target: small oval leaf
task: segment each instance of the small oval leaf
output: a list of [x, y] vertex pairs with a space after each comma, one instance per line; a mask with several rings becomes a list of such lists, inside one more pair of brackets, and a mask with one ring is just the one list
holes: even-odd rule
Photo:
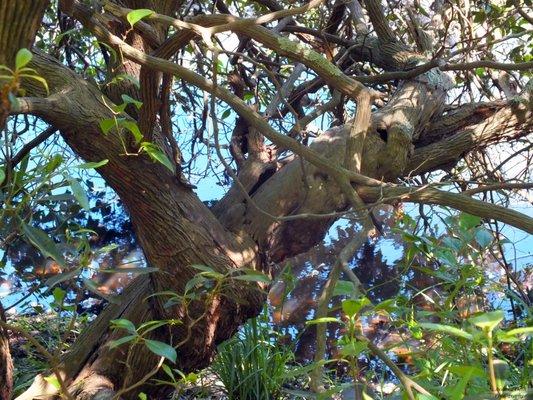
[[339, 319], [332, 317], [321, 317], [323, 318], [319, 318], [308, 321], [306, 321], [306, 325], [311, 325], [325, 323], [342, 323]]
[[125, 343], [127, 343], [133, 340], [138, 336], [136, 335], [128, 335], [116, 340], [114, 340], [108, 343], [108, 347], [111, 349], [115, 348]]
[[492, 312], [488, 312], [469, 318], [469, 322], [481, 329], [485, 331], [492, 331], [504, 318], [504, 312], [501, 310], [497, 310]]
[[124, 329], [133, 334], [136, 334], [136, 329], [134, 324], [130, 321], [126, 319], [116, 319], [110, 321], [111, 325], [111, 327], [115, 328]]
[[146, 17], [154, 13], [155, 12], [149, 9], [138, 9], [132, 11], [127, 14], [127, 20], [130, 24], [132, 26], [137, 22]]
[[33, 57], [31, 52], [27, 49], [26, 48], [22, 48], [17, 52], [15, 62], [15, 66], [17, 70], [21, 69], [29, 63]]
[[165, 343], [159, 341], [153, 340], [145, 339], [145, 343], [149, 350], [155, 354], [165, 358], [175, 363], [177, 356], [176, 350], [171, 346]]

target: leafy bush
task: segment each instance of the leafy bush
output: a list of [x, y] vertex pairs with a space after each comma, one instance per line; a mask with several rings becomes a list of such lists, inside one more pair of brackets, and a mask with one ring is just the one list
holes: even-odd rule
[[219, 352], [212, 366], [213, 370], [219, 377], [226, 389], [230, 400], [260, 400], [277, 399], [282, 397], [281, 391], [282, 385], [288, 380], [287, 365], [293, 358], [293, 353], [287, 348], [276, 345], [276, 335], [268, 325], [264, 315], [249, 320], [235, 337], [219, 346]]

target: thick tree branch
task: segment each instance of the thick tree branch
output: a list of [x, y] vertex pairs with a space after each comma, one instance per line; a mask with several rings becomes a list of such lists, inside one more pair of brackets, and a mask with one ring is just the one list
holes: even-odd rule
[[405, 187], [390, 187], [382, 188], [358, 187], [357, 191], [365, 202], [373, 202], [382, 201], [386, 203], [393, 203], [398, 201], [419, 203], [424, 204], [432, 204], [449, 207], [475, 215], [488, 220], [495, 220], [500, 221], [520, 229], [528, 233], [533, 234], [533, 218], [514, 210], [468, 197], [462, 194], [458, 194], [440, 190], [430, 187], [409, 188]]
[[[49, 0], [19, 0], [15, 1], [7, 0], [0, 0], [0, 35], [0, 65], [14, 66], [15, 55], [20, 48], [31, 47], [41, 23], [44, 12], [49, 3]], [[3, 28], [8, 26], [9, 29]]]
[[[451, 135], [433, 143], [422, 147], [416, 148], [407, 168], [408, 174], [419, 174], [432, 171], [444, 167], [448, 167], [454, 164], [470, 151], [484, 148], [494, 143], [511, 140], [528, 135], [533, 131], [533, 108], [531, 102], [531, 92], [532, 85], [528, 85], [527, 92], [520, 97], [510, 101], [508, 105], [487, 118], [483, 119], [476, 124], [460, 128]], [[453, 121], [450, 122], [453, 128]]]
[[[194, 23], [182, 21], [158, 14], [151, 14], [150, 19], [160, 23], [170, 25], [180, 29], [188, 29], [202, 36], [208, 36], [213, 34], [230, 30], [250, 37], [275, 51], [279, 54], [300, 62], [312, 69], [328, 83], [343, 93], [355, 98], [362, 91], [367, 89], [360, 83], [344, 74], [341, 70], [318, 53], [298, 43], [276, 34], [268, 29], [256, 24], [255, 20], [244, 19], [226, 15], [217, 15], [201, 16], [194, 19]], [[88, 15], [84, 15], [81, 11], [74, 15], [85, 23], [89, 23]], [[177, 46], [170, 51], [171, 55], [182, 45], [183, 41], [182, 37], [176, 37]], [[121, 8], [118, 13], [124, 17], [130, 10]], [[175, 47], [168, 40], [166, 46]]]
[[[175, 75], [203, 90], [215, 95], [228, 104], [251, 125], [257, 129], [266, 137], [274, 143], [290, 150], [321, 168], [335, 178], [349, 178], [353, 183], [380, 186], [384, 184], [380, 181], [335, 165], [293, 139], [277, 132], [242, 100], [227, 90], [219, 86], [215, 88], [212, 83], [204, 77], [186, 68], [159, 58], [148, 55], [127, 44], [117, 37], [113, 35], [89, 15], [85, 15], [82, 22], [93, 31], [96, 36], [110, 45], [118, 48], [123, 56], [138, 63], [159, 71]], [[360, 90], [351, 90], [352, 94], [360, 93]]]
[[384, 42], [396, 42], [396, 38], [389, 25], [386, 19], [379, 0], [365, 0], [364, 3], [367, 9], [370, 20], [380, 40]]

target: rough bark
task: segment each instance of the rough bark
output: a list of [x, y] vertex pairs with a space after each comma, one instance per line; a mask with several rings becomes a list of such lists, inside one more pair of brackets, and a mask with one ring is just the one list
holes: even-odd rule
[[[13, 387], [13, 362], [11, 357], [8, 332], [2, 327], [0, 327], [0, 400], [10, 400]], [[6, 321], [3, 307], [0, 302], [0, 319], [4, 322]]]
[[[122, 332], [111, 332], [108, 328], [110, 319], [125, 318], [137, 324], [156, 319], [185, 319], [183, 325], [159, 328], [153, 337], [179, 346], [179, 368], [186, 371], [203, 367], [210, 361], [217, 343], [229, 337], [244, 320], [258, 312], [265, 296], [253, 286], [229, 285], [224, 295], [214, 299], [206, 306], [199, 303], [192, 306], [188, 320], [182, 306], [164, 308], [162, 298], [149, 296], [155, 292], [170, 290], [180, 293], [195, 271], [192, 264], [205, 264], [222, 273], [244, 266], [270, 272], [271, 265], [306, 250], [321, 239], [335, 218], [313, 218], [295, 221], [270, 219], [235, 194], [238, 189], [232, 187], [214, 213], [207, 209], [193, 192], [161, 164], [154, 163], [145, 155], [124, 155], [137, 149], [124, 148], [120, 136], [128, 133], [112, 131], [105, 135], [99, 131], [99, 121], [114, 117], [109, 107], [112, 102], [95, 87], [49, 57], [36, 52], [33, 65], [48, 82], [52, 94], [46, 99], [41, 87], [28, 83], [27, 90], [34, 98], [21, 101], [23, 111], [37, 115], [61, 131], [62, 136], [77, 154], [89, 161], [110, 160], [99, 171], [108, 184], [117, 192], [129, 211], [135, 232], [150, 266], [159, 268], [159, 272], [137, 278], [126, 289], [119, 304], [110, 304], [76, 343], [63, 360], [63, 369], [77, 399], [110, 398], [115, 391], [141, 380], [157, 363], [157, 358], [142, 346], [135, 347], [128, 356], [127, 346], [110, 349], [106, 344], [122, 336]], [[498, 121], [482, 118], [458, 132], [455, 128], [447, 138], [424, 141], [428, 128], [443, 111], [449, 82], [441, 71], [433, 69], [420, 76], [403, 81], [385, 106], [371, 115], [372, 123], [362, 149], [361, 172], [367, 176], [391, 181], [403, 176], [421, 163], [417, 157], [443, 160], [432, 164], [433, 170], [449, 161], [445, 156], [455, 159], [476, 146], [478, 141], [486, 143], [503, 138], [489, 133]], [[333, 178], [311, 161], [296, 157], [285, 165], [265, 168], [269, 160], [251, 160], [240, 177], [250, 176], [245, 185], [255, 204], [268, 213], [282, 217], [302, 213], [319, 214], [347, 210], [349, 203]], [[392, 40], [384, 22], [377, 21], [379, 38], [367, 37], [365, 44], [353, 50], [355, 56], [391, 71], [400, 71], [421, 62], [420, 56]], [[358, 94], [365, 87], [326, 64], [316, 63], [302, 51], [289, 46], [266, 28], [234, 25], [239, 34], [254, 39], [290, 58], [308, 57], [304, 61], [329, 83], [348, 94]], [[346, 142], [351, 128], [349, 124], [331, 130], [317, 138], [310, 147], [330, 163], [345, 159]], [[453, 200], [437, 192], [410, 193], [407, 188], [359, 187], [357, 192], [367, 202], [381, 201], [384, 194], [414, 201], [448, 204]], [[146, 137], [152, 136], [155, 108], [146, 97], [157, 95], [158, 64], [148, 64], [148, 56], [139, 61], [146, 76], [142, 80], [146, 109], [141, 112]], [[528, 101], [529, 112], [511, 104], [491, 116], [495, 117], [502, 111], [510, 121], [509, 132], [532, 128], [526, 117], [531, 114]], [[188, 31], [180, 31], [153, 52], [156, 57], [167, 59], [196, 35]], [[458, 207], [489, 217], [495, 215], [477, 203], [461, 197], [455, 198]], [[199, 16], [194, 22], [210, 26], [227, 22], [228, 16]], [[437, 154], [440, 144], [452, 141], [461, 149]], [[124, 51], [133, 72], [140, 73], [141, 68], [133, 62], [134, 53]], [[91, 14], [82, 12], [76, 16], [93, 29]], [[189, 329], [190, 319], [203, 314], [204, 318]], [[524, 226], [518, 213], [512, 215], [516, 224]], [[136, 398], [137, 389], [126, 394], [123, 398]], [[243, 119], [248, 117], [247, 110], [236, 108]], [[423, 143], [411, 157], [415, 142]], [[140, 48], [147, 43], [130, 42]], [[146, 3], [131, 2], [137, 7]]]
[[[153, 297], [147, 300], [150, 294], [165, 290], [172, 290], [181, 293], [185, 284], [196, 272], [190, 265], [199, 264], [208, 265], [221, 272], [244, 266], [251, 268], [259, 266], [255, 244], [249, 240], [238, 238], [226, 231], [194, 193], [161, 164], [154, 163], [146, 156], [125, 156], [118, 131], [103, 135], [97, 123], [103, 118], [112, 118], [111, 112], [104, 102], [110, 105], [110, 100], [103, 98], [96, 87], [82, 81], [74, 74], [49, 57], [36, 53], [33, 65], [47, 80], [53, 95], [46, 100], [34, 102], [32, 111], [60, 130], [65, 140], [83, 159], [95, 161], [107, 158], [110, 162], [99, 171], [109, 185], [115, 189], [128, 209], [138, 239], [150, 266], [159, 268], [160, 272], [147, 278], [139, 278], [131, 283], [120, 304], [109, 306], [66, 357], [64, 365], [67, 378], [77, 377], [91, 393], [97, 381], [97, 387], [118, 387], [137, 381], [153, 368], [157, 360], [143, 347], [138, 348], [132, 362], [143, 359], [128, 375], [123, 362], [127, 355], [123, 347], [111, 351], [104, 343], [122, 336], [121, 332], [107, 333], [110, 319], [126, 318], [137, 324], [155, 319], [184, 318], [184, 311], [178, 307], [167, 309], [163, 308], [164, 299]], [[209, 361], [216, 344], [230, 336], [242, 321], [258, 312], [264, 296], [254, 288], [245, 287], [231, 287], [225, 297], [215, 300], [206, 311], [206, 318], [187, 332], [187, 321], [169, 331], [156, 332], [156, 336], [175, 337], [179, 341], [189, 336], [189, 341], [179, 348], [181, 369], [189, 370], [201, 367]], [[192, 319], [205, 311], [198, 306], [189, 311]], [[235, 299], [246, 299], [246, 304], [238, 304]], [[233, 318], [220, 318], [229, 313]], [[38, 93], [38, 87], [28, 88]]]
[[[23, 0], [19, 1], [0, 1], [0, 65], [11, 69], [15, 69], [15, 57], [18, 51], [22, 48], [31, 48], [49, 0]], [[8, 92], [13, 90], [7, 82], [0, 85], [0, 131], [4, 128], [7, 117], [9, 114], [10, 103], [8, 99]], [[2, 71], [1, 75], [5, 75], [5, 71]]]
[[44, 12], [49, 3], [49, 0], [24, 0], [12, 1], [4, 0], [0, 2], [0, 50], [0, 65], [5, 65], [11, 68], [14, 67], [14, 61], [17, 51], [23, 48], [31, 47], [34, 41], [36, 33], [40, 26]]

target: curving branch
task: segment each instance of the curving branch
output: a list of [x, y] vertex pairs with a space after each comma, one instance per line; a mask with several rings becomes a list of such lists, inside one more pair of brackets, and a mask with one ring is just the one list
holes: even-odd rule
[[[281, 55], [302, 63], [313, 70], [329, 84], [341, 92], [354, 98], [361, 92], [368, 89], [359, 82], [343, 73], [340, 69], [317, 52], [287, 38], [277, 34], [266, 28], [257, 24], [255, 19], [247, 19], [226, 15], [212, 15], [200, 16], [186, 23], [180, 20], [163, 15], [155, 13], [149, 16], [150, 20], [176, 28], [180, 30], [186, 29], [196, 34], [204, 37], [230, 30], [235, 33], [242, 34], [259, 42]], [[165, 54], [174, 54], [184, 43], [183, 37], [179, 32], [175, 37], [170, 39], [163, 45]], [[78, 5], [77, 10], [73, 15], [80, 20], [88, 22], [88, 14], [83, 15], [82, 7]], [[122, 17], [132, 10], [114, 7], [108, 10]], [[160, 49], [160, 54], [164, 52]]]
[[361, 186], [357, 188], [358, 193], [365, 202], [375, 202], [394, 203], [399, 201], [426, 204], [433, 204], [452, 208], [478, 216], [487, 220], [495, 220], [500, 221], [520, 229], [528, 233], [533, 234], [533, 218], [517, 211], [500, 206], [475, 199], [462, 194], [453, 193], [436, 189], [430, 186], [424, 187], [400, 187], [374, 188]]
[[[289, 149], [322, 169], [335, 179], [343, 180], [347, 178], [353, 183], [374, 186], [383, 186], [381, 181], [341, 167], [324, 158], [314, 151], [302, 145], [294, 139], [276, 132], [259, 114], [254, 111], [242, 100], [227, 90], [219, 86], [215, 87], [211, 81], [185, 67], [144, 53], [129, 45], [116, 36], [112, 34], [90, 14], [86, 12], [77, 16], [85, 26], [90, 29], [99, 39], [118, 49], [125, 58], [159, 71], [177, 76], [189, 83], [218, 97], [228, 104], [253, 127], [257, 129], [267, 138], [277, 145]], [[351, 91], [352, 95], [361, 91]]]
[[[501, 104], [489, 105], [478, 105], [481, 119], [472, 123], [467, 123], [475, 112], [475, 106], [468, 106], [465, 111], [471, 110], [469, 114], [465, 115], [459, 111], [456, 115], [452, 114], [449, 118], [443, 117], [444, 123], [439, 124], [443, 134], [449, 131], [453, 133], [432, 143], [415, 149], [414, 154], [410, 159], [406, 172], [410, 174], [419, 174], [432, 171], [455, 164], [467, 153], [474, 150], [484, 148], [498, 142], [513, 140], [530, 134], [533, 130], [533, 110], [531, 99], [533, 92], [533, 85], [528, 84], [523, 95], [510, 101], [504, 108]], [[461, 126], [463, 119], [467, 122], [466, 126]]]
[[383, 42], [395, 42], [397, 41], [396, 37], [392, 31], [386, 19], [380, 3], [378, 0], [365, 0], [364, 3], [368, 12], [369, 18], [379, 38]]

